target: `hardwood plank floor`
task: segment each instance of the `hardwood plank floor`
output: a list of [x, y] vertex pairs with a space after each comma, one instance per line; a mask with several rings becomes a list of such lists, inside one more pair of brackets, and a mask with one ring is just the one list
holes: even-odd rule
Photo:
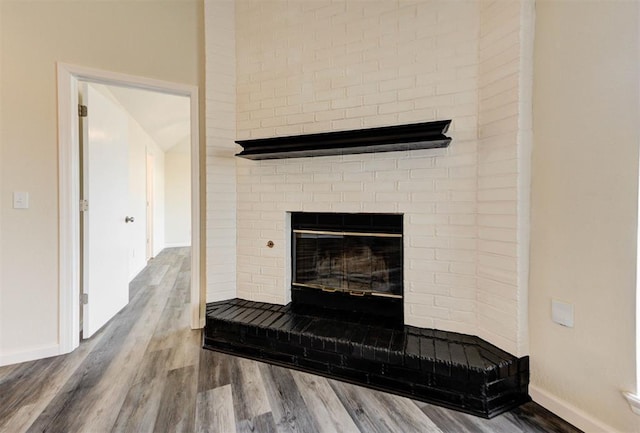
[[0, 432], [14, 433], [21, 432], [163, 432], [270, 433], [293, 432], [310, 433], [467, 432], [530, 433], [551, 432], [574, 433], [576, 429], [533, 402], [491, 420], [487, 420], [401, 397], [301, 372], [201, 349], [201, 332], [189, 329], [189, 248], [172, 248], [161, 252], [130, 284], [130, 304], [93, 337], [84, 341], [76, 351], [67, 355], [0, 368]]

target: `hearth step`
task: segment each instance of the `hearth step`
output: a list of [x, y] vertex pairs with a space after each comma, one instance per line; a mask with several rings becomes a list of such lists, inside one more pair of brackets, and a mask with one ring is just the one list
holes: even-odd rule
[[233, 299], [208, 304], [204, 337], [204, 348], [238, 355], [309, 372], [405, 396], [487, 418], [492, 417], [528, 401], [529, 357], [517, 358], [475, 336], [409, 326], [383, 328], [366, 316], [352, 317], [328, 316], [312, 310], [302, 310], [280, 305]]

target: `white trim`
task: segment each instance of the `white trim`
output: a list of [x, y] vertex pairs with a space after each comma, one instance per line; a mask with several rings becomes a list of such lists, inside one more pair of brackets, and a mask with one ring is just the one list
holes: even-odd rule
[[628, 402], [631, 409], [636, 415], [640, 415], [640, 396], [631, 392], [622, 392], [623, 395]]
[[197, 87], [190, 86], [190, 90], [191, 148], [191, 329], [198, 329], [203, 328], [205, 323], [205, 296], [202, 295], [203, 291], [200, 280], [200, 176], [199, 114], [199, 106], [198, 91]]
[[79, 163], [77, 103], [77, 84], [78, 80], [109, 85], [116, 85], [190, 97], [191, 136], [191, 149], [192, 229], [191, 307], [192, 311], [191, 322], [192, 329], [204, 326], [204, 319], [200, 313], [204, 299], [201, 295], [200, 280], [200, 176], [199, 114], [198, 88], [194, 86], [88, 68], [59, 62], [57, 66], [58, 80], [58, 125], [59, 205], [59, 343], [59, 354], [67, 353], [75, 349], [79, 344], [79, 301], [79, 251]]
[[613, 428], [594, 418], [587, 413], [565, 401], [534, 385], [529, 385], [529, 393], [533, 400], [537, 403], [586, 433], [621, 433], [620, 431]]
[[31, 361], [35, 360], [59, 355], [63, 352], [60, 351], [60, 345], [53, 345], [51, 346], [46, 346], [38, 348], [32, 348], [25, 351], [9, 354], [3, 354], [0, 358], [0, 366], [12, 365], [13, 364]]
[[79, 189], [75, 186], [79, 185], [79, 152], [74, 147], [74, 143], [78, 143], [78, 117], [70, 96], [78, 93], [77, 80], [73, 76], [71, 70], [58, 63], [57, 73], [58, 87], [58, 121], [59, 201], [59, 333], [60, 353], [69, 353], [79, 345], [79, 318], [79, 302], [75, 302], [79, 297], [80, 268], [79, 263], [79, 241], [80, 237], [79, 226]]

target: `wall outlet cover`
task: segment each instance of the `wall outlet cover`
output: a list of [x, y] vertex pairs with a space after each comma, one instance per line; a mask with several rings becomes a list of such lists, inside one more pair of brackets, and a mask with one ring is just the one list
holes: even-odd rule
[[573, 304], [571, 304], [556, 300], [552, 300], [552, 304], [551, 308], [552, 314], [552, 320], [560, 325], [573, 328], [574, 324], [574, 308]]
[[13, 195], [13, 208], [16, 209], [28, 209], [29, 207], [29, 193], [27, 192], [14, 192]]

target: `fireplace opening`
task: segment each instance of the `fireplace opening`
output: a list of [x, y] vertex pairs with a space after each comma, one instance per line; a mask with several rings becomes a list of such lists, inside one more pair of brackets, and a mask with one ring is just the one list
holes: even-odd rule
[[383, 214], [309, 213], [297, 212], [291, 214], [292, 236], [292, 302], [295, 307], [309, 307], [351, 317], [355, 320], [361, 320], [363, 316], [382, 319], [392, 324], [403, 324], [403, 222], [401, 214]]

